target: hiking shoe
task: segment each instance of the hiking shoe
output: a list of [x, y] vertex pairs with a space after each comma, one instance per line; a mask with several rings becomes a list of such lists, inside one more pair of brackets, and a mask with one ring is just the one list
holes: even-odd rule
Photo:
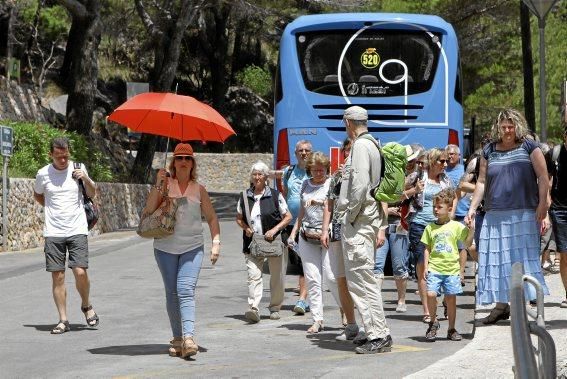
[[426, 340], [429, 341], [433, 342], [436, 340], [437, 332], [440, 328], [440, 323], [437, 321], [433, 322], [430, 322], [428, 328], [426, 332]]
[[563, 301], [562, 302], [560, 305], [561, 308], [567, 308], [567, 299]]
[[453, 341], [460, 341], [462, 340], [462, 336], [455, 330], [457, 329], [449, 329], [447, 335], [447, 339]]
[[245, 314], [246, 319], [250, 321], [252, 323], [256, 323], [260, 321], [260, 316], [258, 310], [254, 308], [250, 308]]
[[353, 340], [353, 343], [357, 345], [362, 345], [368, 342], [365, 331], [361, 326], [356, 336]]
[[298, 300], [295, 305], [293, 311], [297, 314], [302, 315], [309, 311], [309, 307], [307, 303], [303, 300]]
[[399, 313], [405, 313], [407, 311], [407, 307], [405, 303], [398, 303], [396, 308], [396, 312]]
[[348, 325], [346, 326], [341, 334], [335, 337], [335, 340], [340, 341], [354, 340], [354, 338], [358, 335], [359, 331], [358, 325], [354, 324], [352, 325]]
[[385, 338], [381, 338], [372, 340], [367, 342], [363, 345], [355, 348], [355, 352], [359, 354], [370, 354], [379, 353], [390, 352], [393, 342], [391, 336], [387, 335]]
[[280, 319], [280, 315], [278, 311], [274, 311], [270, 313], [270, 319], [273, 320], [278, 320]]

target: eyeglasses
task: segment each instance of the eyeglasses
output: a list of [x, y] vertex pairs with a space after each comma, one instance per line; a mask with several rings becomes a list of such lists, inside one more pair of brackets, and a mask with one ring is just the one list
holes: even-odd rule
[[188, 160], [189, 161], [193, 159], [192, 157], [188, 156], [175, 156], [175, 160], [180, 161], [184, 160]]
[[441, 164], [445, 164], [449, 161], [445, 159], [440, 159], [436, 161]]

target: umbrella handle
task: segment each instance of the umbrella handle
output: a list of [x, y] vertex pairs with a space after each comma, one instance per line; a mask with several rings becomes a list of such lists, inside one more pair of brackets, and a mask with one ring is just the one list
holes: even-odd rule
[[[165, 156], [164, 163], [164, 169], [166, 169], [167, 161], [167, 157], [169, 146], [169, 138], [168, 136], [167, 140]], [[168, 172], [167, 174], [169, 174]]]

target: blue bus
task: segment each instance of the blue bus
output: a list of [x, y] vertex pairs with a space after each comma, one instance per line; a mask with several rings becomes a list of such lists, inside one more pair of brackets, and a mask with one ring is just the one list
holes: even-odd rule
[[322, 151], [330, 156], [332, 170], [342, 163], [338, 148], [346, 136], [342, 118], [344, 110], [352, 105], [359, 105], [367, 109], [369, 114], [369, 132], [383, 143], [394, 141], [404, 144], [420, 143], [427, 148], [455, 144], [463, 148], [463, 122], [462, 91], [457, 37], [452, 26], [440, 17], [428, 15], [376, 13], [346, 13], [301, 16], [286, 27], [281, 39], [275, 87], [275, 115], [274, 136], [275, 168], [279, 169], [295, 162], [294, 148], [297, 141], [305, 139], [312, 142], [314, 150]]

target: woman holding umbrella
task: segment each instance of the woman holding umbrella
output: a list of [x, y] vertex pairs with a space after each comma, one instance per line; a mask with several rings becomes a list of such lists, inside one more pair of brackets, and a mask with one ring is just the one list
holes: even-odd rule
[[163, 279], [166, 295], [166, 306], [171, 326], [173, 337], [170, 343], [169, 355], [185, 358], [197, 354], [198, 347], [194, 339], [195, 305], [195, 290], [204, 253], [204, 241], [201, 217], [204, 216], [208, 224], [212, 238], [211, 263], [215, 264], [219, 256], [220, 248], [220, 229], [217, 217], [206, 189], [196, 181], [196, 164], [192, 147], [185, 143], [179, 143], [175, 148], [169, 168], [169, 177], [164, 169], [159, 170], [156, 181], [149, 194], [144, 211], [150, 214], [158, 208], [166, 195], [178, 199], [179, 205], [176, 215], [176, 222], [173, 235], [160, 239], [154, 239], [154, 255]]

